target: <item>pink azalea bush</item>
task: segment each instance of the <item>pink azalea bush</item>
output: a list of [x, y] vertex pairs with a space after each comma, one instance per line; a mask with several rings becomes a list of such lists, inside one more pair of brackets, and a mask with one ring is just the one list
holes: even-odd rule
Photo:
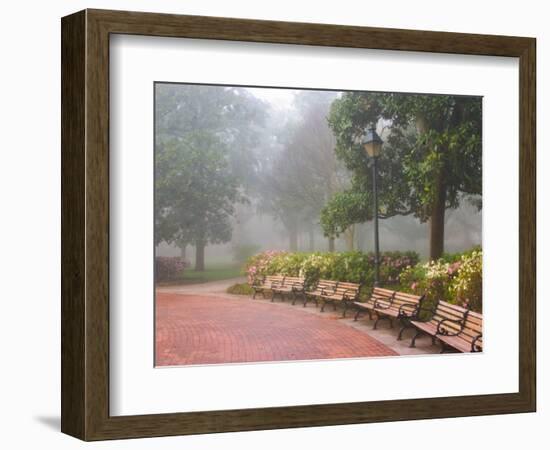
[[[351, 282], [361, 283], [367, 286], [371, 286], [374, 280], [374, 257], [373, 253], [353, 252], [330, 253], [326, 252], [305, 253], [299, 252], [294, 253], [277, 251], [266, 251], [249, 258], [244, 270], [250, 284], [256, 278], [261, 276], [278, 274], [290, 276], [303, 276], [308, 284], [314, 283], [319, 279], [328, 279]], [[420, 257], [414, 252], [386, 252], [381, 255], [380, 266], [380, 273], [383, 283], [398, 283], [399, 275], [405, 268], [417, 263]]]
[[455, 304], [468, 307], [476, 311], [481, 311], [482, 307], [482, 251], [479, 247], [460, 254], [448, 255], [436, 261], [432, 261], [411, 266], [402, 271], [399, 277], [402, 290], [420, 295], [425, 294], [428, 302], [432, 304], [439, 299]]
[[250, 284], [258, 277], [270, 274], [271, 271], [269, 270], [275, 258], [280, 255], [286, 254], [286, 252], [279, 251], [273, 250], [268, 250], [250, 257], [247, 261], [244, 270]]

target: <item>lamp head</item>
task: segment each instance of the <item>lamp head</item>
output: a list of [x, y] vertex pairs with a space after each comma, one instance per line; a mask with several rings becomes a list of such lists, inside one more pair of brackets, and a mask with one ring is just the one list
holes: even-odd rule
[[367, 154], [371, 157], [379, 157], [380, 153], [383, 142], [374, 127], [369, 128], [363, 137], [362, 142], [363, 147]]

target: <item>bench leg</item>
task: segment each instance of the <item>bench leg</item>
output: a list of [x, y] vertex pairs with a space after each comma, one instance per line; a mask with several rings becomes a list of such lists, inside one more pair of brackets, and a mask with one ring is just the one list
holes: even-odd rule
[[411, 328], [407, 325], [403, 325], [400, 330], [398, 334], [397, 340], [399, 341], [403, 339], [402, 338], [404, 332], [407, 328]]
[[358, 308], [357, 307], [356, 313], [354, 317], [354, 321], [357, 321], [361, 313], [361, 310]]
[[436, 338], [435, 336], [431, 336], [432, 346], [436, 344]]
[[254, 292], [252, 298], [253, 299], [257, 298], [256, 297], [257, 291], [258, 290], [254, 289]]
[[410, 348], [415, 348], [416, 339], [422, 335], [423, 333], [422, 331], [418, 330], [414, 336], [411, 341]]
[[348, 308], [348, 306], [347, 302], [344, 301], [343, 311], [342, 316], [342, 318], [345, 318], [346, 317], [346, 313]]
[[383, 316], [377, 315], [377, 318], [374, 324], [373, 329], [374, 330], [378, 329], [377, 328], [378, 322], [381, 320], [388, 320], [390, 324], [390, 328], [393, 328], [393, 322], [390, 316]]
[[333, 311], [336, 311], [337, 307], [335, 302], [333, 300], [332, 305], [333, 307]]
[[324, 312], [325, 304], [326, 306], [326, 302], [324, 299], [321, 307], [321, 310], [319, 311]]
[[409, 319], [405, 316], [401, 316], [399, 319], [399, 320], [401, 324], [401, 328], [398, 335], [397, 340], [402, 340], [402, 337], [405, 330], [409, 328], [412, 328], [412, 326], [408, 320]]
[[460, 352], [451, 346], [440, 340], [441, 350], [440, 352], [441, 354], [446, 353], [453, 353]]
[[304, 294], [304, 298], [303, 307], [306, 307], [307, 305], [307, 303], [309, 299], [307, 294]]

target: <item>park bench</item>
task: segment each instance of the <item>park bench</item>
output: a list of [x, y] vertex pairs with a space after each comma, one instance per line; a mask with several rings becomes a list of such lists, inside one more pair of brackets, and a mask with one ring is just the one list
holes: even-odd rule
[[371, 292], [369, 298], [364, 302], [353, 302], [356, 309], [356, 313], [354, 319], [356, 321], [361, 313], [365, 312], [369, 315], [369, 319], [372, 320], [372, 313], [376, 306], [377, 302], [391, 302], [396, 291], [378, 287], [374, 287]]
[[397, 340], [401, 340], [403, 333], [406, 329], [411, 327], [410, 320], [415, 315], [417, 310], [421, 308], [424, 297], [412, 294], [401, 292], [394, 292], [394, 295], [389, 299], [382, 299], [376, 300], [374, 310], [377, 316], [377, 318], [373, 326], [373, 329], [377, 329], [378, 322], [381, 320], [388, 320], [392, 329], [393, 327], [393, 320], [395, 319], [399, 320], [401, 324], [401, 328], [398, 334]]
[[336, 310], [337, 304], [343, 304], [343, 317], [345, 317], [348, 306], [358, 300], [361, 286], [357, 283], [343, 282], [337, 282], [334, 288], [327, 288], [323, 289], [319, 297], [322, 302], [321, 311], [322, 313], [327, 303], [331, 303], [333, 305], [333, 309]]
[[297, 277], [285, 276], [282, 283], [277, 283], [271, 288], [272, 292], [272, 302], [274, 299], [275, 295], [279, 295], [283, 301], [285, 295], [292, 295], [292, 304], [294, 305], [298, 295], [304, 296], [305, 280], [303, 277]]
[[[483, 322], [482, 314], [468, 310], [464, 321], [462, 329], [459, 330], [458, 327], [454, 326], [454, 331], [450, 333], [443, 331], [436, 336], [441, 343], [442, 347], [442, 353], [449, 350], [456, 350], [463, 353], [474, 352], [481, 352], [483, 348], [482, 330]], [[449, 324], [449, 328], [454, 325]]]
[[357, 309], [355, 321], [362, 311], [366, 311], [369, 315], [370, 320], [372, 320], [372, 312], [376, 313], [376, 321], [374, 322], [373, 329], [377, 329], [379, 320], [388, 320], [392, 329], [394, 319], [399, 320], [402, 326], [398, 334], [397, 340], [401, 340], [403, 333], [406, 329], [411, 327], [410, 320], [415, 314], [418, 309], [421, 308], [424, 297], [412, 294], [376, 287], [372, 291], [370, 298], [365, 302], [355, 302], [354, 304]]
[[328, 280], [319, 280], [307, 289], [305, 290], [304, 295], [304, 301], [303, 306], [306, 307], [309, 300], [313, 300], [318, 307], [318, 301], [324, 292], [331, 292], [335, 291], [338, 284], [338, 281]]
[[[416, 328], [416, 332], [411, 341], [411, 347], [415, 347], [416, 339], [422, 335], [430, 336], [432, 340], [432, 344], [435, 344], [436, 339], [441, 336], [456, 336], [463, 331], [468, 310], [460, 306], [451, 304], [442, 300], [438, 300], [432, 309], [423, 308], [418, 308], [415, 313], [413, 318], [408, 322]], [[428, 313], [428, 318], [422, 318], [422, 313]]]
[[265, 298], [265, 292], [271, 292], [273, 297], [273, 288], [284, 283], [285, 276], [279, 275], [266, 275], [264, 276], [256, 277], [253, 282], [251, 286], [254, 291], [252, 299], [254, 299], [259, 292]]

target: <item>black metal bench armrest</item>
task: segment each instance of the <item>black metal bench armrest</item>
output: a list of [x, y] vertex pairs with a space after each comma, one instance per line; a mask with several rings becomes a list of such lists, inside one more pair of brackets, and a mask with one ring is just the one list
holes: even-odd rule
[[392, 305], [395, 297], [395, 292], [393, 292], [391, 296], [388, 300], [384, 300], [388, 302], [388, 305], [384, 306], [383, 304], [379, 303], [379, 300], [375, 300], [375, 308], [383, 310], [385, 309], [389, 309]]
[[252, 283], [252, 286], [260, 286], [264, 283], [265, 277], [266, 276], [263, 276], [259, 277], [255, 277]]
[[[414, 316], [412, 316], [413, 320], [419, 322], [429, 322], [431, 319], [435, 314], [435, 309], [433, 308], [424, 308], [421, 307], [417, 308]], [[430, 316], [429, 317], [425, 319], [421, 319], [419, 315], [423, 312], [429, 312]]]
[[482, 347], [476, 343], [482, 338], [482, 334], [478, 334], [473, 340], [471, 344], [471, 351], [474, 352], [480, 352], [482, 351]]
[[321, 295], [327, 295], [329, 296], [335, 293], [336, 293], [336, 287], [332, 287], [331, 290], [331, 292], [328, 292], [328, 290], [326, 290], [330, 288], [322, 288], [321, 291]]
[[388, 309], [392, 306], [392, 303], [390, 302], [386, 305], [384, 305], [377, 300], [374, 303], [374, 307], [377, 309], [383, 310]]
[[[414, 303], [402, 303], [400, 307], [399, 306], [398, 316], [414, 317], [419, 309], [419, 305]], [[406, 309], [407, 309], [410, 308], [409, 312], [407, 313]]]
[[[304, 292], [306, 293], [310, 293], [315, 291], [316, 289], [317, 291], [318, 282], [315, 282], [310, 285], [304, 288]], [[305, 286], [306, 286], [305, 282], [304, 285]]]
[[[442, 335], [445, 336], [456, 336], [462, 332], [464, 324], [464, 320], [462, 319], [443, 319], [438, 322], [436, 334]], [[459, 330], [454, 332], [450, 332], [449, 330], [443, 328], [444, 323], [453, 323], [461, 326]]]
[[[354, 289], [346, 289], [343, 293], [343, 298], [347, 300], [355, 300], [358, 298], [359, 292], [358, 290]], [[350, 292], [353, 295], [349, 295]]]

